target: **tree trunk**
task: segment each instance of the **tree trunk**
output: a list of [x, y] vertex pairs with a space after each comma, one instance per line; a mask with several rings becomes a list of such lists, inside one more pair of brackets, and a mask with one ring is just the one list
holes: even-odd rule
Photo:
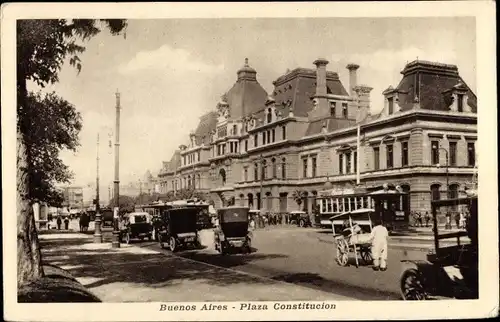
[[18, 79], [18, 116], [17, 137], [17, 238], [17, 276], [18, 288], [28, 282], [41, 278], [43, 275], [43, 271], [41, 263], [41, 253], [35, 223], [33, 210], [29, 198], [29, 160], [28, 151], [23, 131], [27, 130], [29, 126], [29, 107], [25, 107], [27, 94], [25, 79]]

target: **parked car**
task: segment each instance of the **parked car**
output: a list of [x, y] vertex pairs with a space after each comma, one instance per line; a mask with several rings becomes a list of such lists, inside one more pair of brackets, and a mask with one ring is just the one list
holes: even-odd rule
[[219, 226], [214, 231], [214, 239], [215, 249], [219, 251], [222, 254], [226, 254], [231, 251], [235, 250], [242, 251], [247, 253], [251, 253], [251, 244], [252, 234], [249, 230], [249, 208], [245, 207], [229, 207], [218, 209], [218, 220]]
[[121, 240], [128, 244], [130, 243], [132, 239], [139, 239], [142, 241], [145, 237], [152, 241], [152, 232], [153, 228], [151, 220], [151, 215], [145, 212], [132, 212], [134, 213], [125, 214], [122, 218], [119, 225], [120, 231], [120, 240]]
[[162, 210], [161, 216], [158, 227], [158, 240], [161, 247], [165, 248], [167, 244], [170, 251], [175, 252], [181, 248], [184, 248], [190, 246], [197, 247], [201, 247], [198, 237], [198, 217], [199, 209], [192, 207], [179, 207]]

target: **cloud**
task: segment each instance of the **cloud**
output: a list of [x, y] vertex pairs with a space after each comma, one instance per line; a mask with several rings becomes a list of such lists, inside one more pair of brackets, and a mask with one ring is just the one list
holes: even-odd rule
[[129, 61], [119, 67], [119, 72], [123, 74], [127, 74], [139, 71], [152, 70], [168, 70], [172, 72], [181, 72], [185, 71], [192, 72], [213, 73], [217, 73], [224, 70], [224, 65], [215, 65], [207, 63], [197, 59], [187, 50], [179, 48], [172, 48], [166, 44], [157, 49], [150, 51], [140, 51]]

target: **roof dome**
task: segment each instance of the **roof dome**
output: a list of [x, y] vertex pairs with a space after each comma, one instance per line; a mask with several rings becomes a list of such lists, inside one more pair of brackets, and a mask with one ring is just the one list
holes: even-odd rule
[[249, 66], [248, 62], [248, 58], [245, 58], [245, 63], [243, 67], [238, 70], [237, 74], [238, 76], [238, 80], [246, 79], [247, 80], [256, 80], [256, 70]]

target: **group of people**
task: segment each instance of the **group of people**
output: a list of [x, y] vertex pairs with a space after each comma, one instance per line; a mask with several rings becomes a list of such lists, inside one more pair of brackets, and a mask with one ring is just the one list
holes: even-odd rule
[[423, 216], [420, 212], [414, 211], [412, 211], [411, 215], [413, 219], [413, 223], [415, 227], [424, 227], [424, 221], [425, 223], [425, 227], [429, 227], [429, 225], [431, 220], [431, 216], [427, 210]]
[[79, 224], [80, 232], [84, 232], [88, 231], [90, 220], [90, 216], [86, 213], [85, 212], [80, 215]]
[[[64, 229], [67, 230], [69, 229], [69, 224], [70, 220], [68, 216], [64, 217], [64, 220], [59, 214], [56, 219], [56, 224], [57, 230], [61, 230], [61, 227], [64, 222]], [[50, 229], [53, 218], [52, 217], [49, 219], [48, 228]]]
[[[424, 215], [416, 211], [412, 211], [411, 216], [413, 220], [413, 225], [416, 227], [424, 227], [424, 222], [426, 227], [432, 226], [431, 221], [432, 217], [429, 212], [426, 211]], [[452, 215], [451, 213], [446, 215], [451, 227], [451, 218], [454, 217], [455, 224], [457, 229], [466, 229], [467, 213], [463, 211], [459, 211]]]

